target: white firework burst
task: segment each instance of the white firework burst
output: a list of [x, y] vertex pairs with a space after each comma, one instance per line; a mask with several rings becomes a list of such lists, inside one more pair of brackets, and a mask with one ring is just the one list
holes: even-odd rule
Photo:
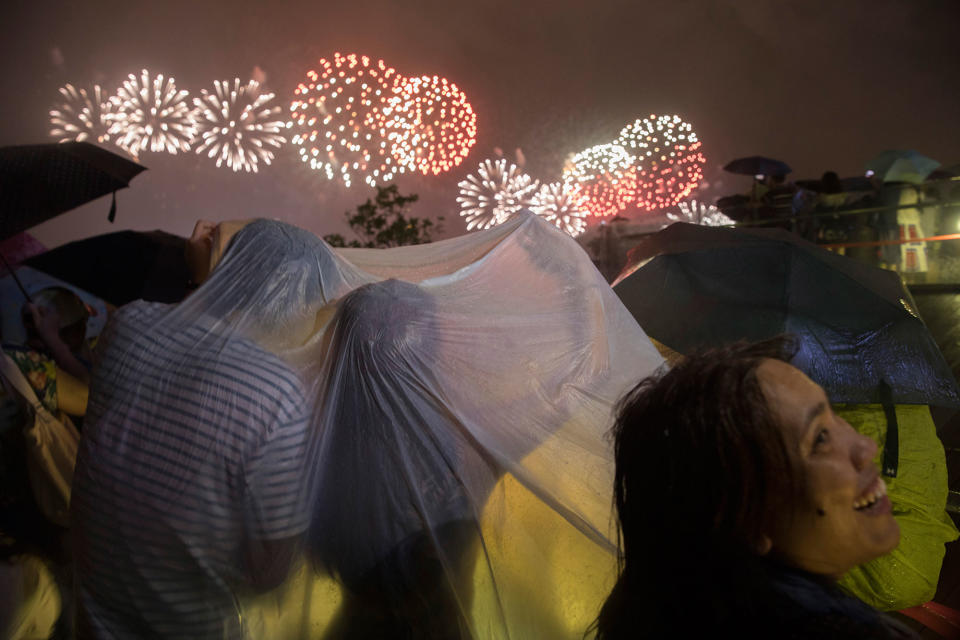
[[216, 166], [220, 167], [224, 163], [234, 171], [258, 172], [258, 162], [269, 165], [274, 157], [274, 153], [286, 140], [281, 133], [287, 123], [278, 117], [282, 112], [280, 105], [270, 105], [276, 94], [261, 91], [259, 83], [253, 80], [242, 86], [239, 79], [234, 79], [232, 87], [228, 81], [214, 81], [215, 92], [201, 91], [201, 97], [194, 98], [194, 103], [197, 108], [197, 127], [199, 135], [199, 143], [195, 150], [199, 154], [205, 153], [211, 158], [216, 158]]
[[116, 137], [117, 144], [136, 153], [145, 150], [155, 152], [166, 151], [175, 155], [178, 151], [188, 151], [196, 134], [195, 112], [190, 106], [187, 90], [177, 90], [174, 79], [158, 74], [152, 80], [148, 71], [143, 69], [140, 76], [130, 74], [116, 94], [117, 107], [111, 118], [113, 123], [109, 133]]
[[627, 149], [636, 156], [638, 165], [644, 169], [648, 163], [666, 163], [680, 155], [675, 149], [686, 149], [698, 143], [698, 138], [691, 125], [676, 115], [652, 115], [647, 118], [641, 118], [623, 128], [616, 143]]
[[74, 141], [94, 141], [102, 143], [110, 141], [110, 119], [116, 103], [105, 98], [100, 85], [94, 85], [92, 93], [88, 93], [85, 89], [68, 84], [58, 90], [64, 100], [57, 108], [50, 110], [50, 120], [52, 128], [50, 134], [61, 142]]
[[542, 185], [534, 196], [530, 207], [532, 211], [554, 225], [561, 230], [574, 237], [580, 235], [586, 228], [586, 217], [589, 213], [587, 207], [587, 197], [572, 189], [565, 189], [563, 183], [557, 182]]
[[715, 206], [692, 200], [688, 202], [681, 202], [678, 206], [680, 210], [679, 215], [669, 212], [666, 215], [669, 220], [676, 222], [684, 222], [708, 226], [723, 226], [734, 225], [735, 221], [724, 214]]
[[460, 195], [457, 199], [461, 206], [460, 215], [466, 219], [468, 231], [474, 229], [486, 229], [506, 221], [511, 216], [522, 208], [530, 206], [539, 184], [528, 175], [520, 172], [516, 165], [507, 163], [506, 158], [493, 161], [488, 159], [480, 163], [477, 174], [472, 174], [459, 183]]
[[564, 181], [570, 183], [585, 183], [590, 182], [612, 172], [628, 170], [634, 165], [635, 157], [621, 146], [613, 144], [602, 144], [591, 147], [573, 155], [569, 160], [563, 171]]

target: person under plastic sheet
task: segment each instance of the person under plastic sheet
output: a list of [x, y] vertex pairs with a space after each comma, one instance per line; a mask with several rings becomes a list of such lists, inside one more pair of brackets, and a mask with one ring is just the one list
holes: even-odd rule
[[311, 502], [311, 403], [296, 371], [263, 345], [276, 349], [299, 346], [314, 330], [316, 309], [327, 300], [320, 273], [329, 267], [328, 249], [314, 235], [280, 222], [256, 221], [235, 236], [221, 262], [201, 287], [179, 305], [136, 302], [119, 309], [101, 338], [93, 374], [87, 423], [77, 460], [72, 499], [72, 534], [76, 569], [78, 637], [224, 638], [240, 634], [236, 600], [244, 592], [269, 589], [283, 580], [308, 524]]
[[[329, 423], [321, 454], [319, 491], [313, 514], [311, 549], [322, 570], [339, 576], [348, 591], [329, 632], [332, 637], [404, 637], [455, 638], [469, 636], [469, 626], [456, 598], [469, 593], [473, 544], [479, 543], [479, 532], [471, 505], [479, 500], [469, 494], [477, 476], [485, 476], [479, 484], [492, 487], [497, 472], [470, 441], [470, 436], [443, 403], [434, 383], [425, 374], [438, 356], [442, 335], [438, 334], [436, 300], [415, 284], [389, 279], [357, 289], [342, 299], [335, 322], [325, 420]], [[355, 477], [358, 469], [368, 469], [362, 478]]]
[[663, 360], [576, 243], [531, 215], [490, 230], [429, 245], [388, 250], [331, 252], [333, 280], [350, 291], [319, 310], [313, 336], [283, 356], [298, 368], [315, 402], [314, 427], [319, 439], [312, 465], [317, 477], [305, 563], [282, 587], [261, 598], [240, 598], [249, 637], [580, 638], [596, 613], [615, 568], [611, 507], [612, 460], [606, 435], [613, 403], [636, 378], [657, 368]]
[[[487, 450], [483, 433], [471, 433], [456, 397], [467, 385], [465, 380], [444, 380], [445, 360], [456, 355], [465, 310], [472, 306], [465, 296], [443, 291], [444, 287], [422, 286], [391, 279], [361, 286], [343, 298], [333, 321], [325, 404], [319, 422], [325, 433], [320, 452], [318, 490], [308, 546], [320, 571], [336, 576], [343, 584], [343, 601], [323, 637], [471, 638], [474, 579], [483, 538], [479, 512], [507, 468], [497, 449], [510, 449], [510, 455], [522, 458], [563, 426], [563, 410], [558, 408], [555, 424], [541, 424], [541, 433], [503, 434], [497, 446]], [[583, 339], [570, 321], [575, 315], [566, 317], [565, 338], [576, 344]], [[487, 357], [495, 358], [496, 347], [487, 344]], [[515, 352], [508, 358], [522, 362], [526, 357]], [[513, 401], [521, 403], [530, 400], [519, 394]], [[481, 349], [472, 349], [473, 357], [482, 358]]]

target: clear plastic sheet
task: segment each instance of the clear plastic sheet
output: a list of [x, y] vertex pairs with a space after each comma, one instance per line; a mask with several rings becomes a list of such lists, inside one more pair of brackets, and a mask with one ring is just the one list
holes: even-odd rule
[[[222, 614], [221, 633], [256, 638], [434, 637], [439, 638], [580, 638], [592, 622], [615, 577], [615, 522], [612, 511], [612, 452], [606, 434], [618, 396], [663, 363], [658, 352], [576, 243], [530, 214], [493, 229], [427, 245], [386, 250], [332, 250], [315, 236], [280, 223], [257, 220], [213, 251], [224, 256], [206, 283], [179, 306], [132, 304], [108, 327], [91, 391], [91, 409], [77, 470], [74, 511], [94, 524], [75, 523], [81, 591], [96, 601], [98, 579], [119, 580], [100, 566], [129, 567], [132, 574], [117, 599], [146, 598], [145, 610], [176, 612], [177, 618], [151, 624], [171, 636], [198, 610]], [[270, 426], [252, 440], [234, 431], [253, 414], [263, 424], [291, 419], [292, 409], [250, 371], [236, 372], [239, 362], [261, 362], [282, 379], [291, 370], [297, 383], [283, 392], [294, 399], [300, 393], [309, 416], [304, 436], [272, 451]], [[203, 603], [136, 587], [150, 581], [153, 566], [168, 570], [171, 562], [206, 576]], [[179, 434], [173, 446], [155, 435], [164, 397], [173, 393]], [[229, 377], [244, 381], [243, 393], [231, 395]], [[181, 506], [196, 501], [185, 530]], [[119, 524], [112, 529], [100, 523], [112, 512]], [[262, 576], [287, 575], [276, 588]], [[202, 435], [183, 435], [199, 421]], [[197, 624], [189, 636], [214, 630]], [[238, 508], [233, 485], [243, 485]], [[164, 450], [145, 463], [137, 457]]]

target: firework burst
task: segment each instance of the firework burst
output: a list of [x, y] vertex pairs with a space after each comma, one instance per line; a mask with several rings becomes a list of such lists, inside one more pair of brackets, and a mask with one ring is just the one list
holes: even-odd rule
[[587, 197], [571, 189], [565, 189], [563, 183], [557, 182], [542, 185], [533, 198], [530, 207], [533, 212], [571, 236], [575, 237], [583, 233], [587, 226], [585, 218], [588, 214], [587, 203]]
[[477, 174], [472, 174], [459, 183], [460, 195], [457, 199], [461, 206], [461, 216], [466, 219], [468, 231], [474, 229], [486, 229], [506, 221], [511, 216], [522, 208], [530, 206], [539, 184], [529, 176], [519, 171], [516, 166], [501, 158], [495, 161], [487, 159], [479, 165]]
[[151, 80], [148, 70], [142, 70], [140, 77], [131, 73], [115, 95], [116, 108], [110, 118], [111, 122], [110, 135], [115, 136], [116, 143], [136, 154], [145, 150], [156, 152], [166, 151], [175, 155], [178, 151], [189, 151], [196, 132], [195, 114], [190, 105], [187, 90], [177, 90], [174, 79], [158, 74]]
[[637, 179], [638, 187], [636, 202], [639, 209], [654, 210], [675, 205], [690, 194], [702, 178], [705, 159], [700, 150], [702, 146], [690, 124], [685, 122], [678, 116], [660, 116], [652, 115], [648, 118], [640, 119], [622, 129], [617, 143], [636, 156], [638, 171]]
[[333, 54], [332, 60], [320, 59], [318, 70], [308, 71], [308, 81], [299, 85], [290, 108], [295, 133], [291, 141], [298, 146], [301, 160], [331, 179], [338, 177], [349, 187], [354, 175], [361, 176], [367, 184], [374, 186], [379, 182], [392, 180], [395, 173], [403, 173], [403, 167], [395, 164], [378, 116], [386, 105], [396, 72], [381, 60], [373, 61], [367, 56]]
[[378, 118], [391, 144], [391, 151], [396, 160], [411, 171], [436, 175], [456, 167], [466, 158], [476, 141], [476, 115], [466, 96], [455, 84], [437, 76], [424, 76], [398, 80], [394, 85], [389, 105]]
[[253, 80], [242, 86], [239, 79], [234, 79], [233, 86], [227, 81], [214, 81], [214, 93], [202, 89], [201, 96], [193, 99], [197, 110], [197, 127], [199, 135], [199, 143], [195, 150], [199, 154], [205, 153], [211, 158], [216, 158], [216, 166], [220, 167], [225, 162], [227, 166], [235, 171], [257, 172], [259, 162], [269, 165], [274, 157], [274, 153], [286, 140], [280, 133], [287, 124], [279, 117], [283, 110], [277, 105], [269, 105], [276, 95], [261, 91], [259, 83]]
[[591, 147], [574, 155], [563, 170], [563, 180], [566, 189], [586, 199], [586, 209], [594, 216], [605, 217], [617, 214], [636, 198], [637, 174], [634, 164], [635, 158], [621, 146], [612, 144], [605, 144]]
[[701, 225], [710, 226], [721, 226], [734, 225], [735, 221], [724, 214], [715, 206], [691, 200], [692, 201], [679, 203], [678, 207], [680, 212], [676, 214], [669, 212], [666, 215], [669, 220], [676, 222], [684, 222]]
[[63, 101], [58, 107], [50, 111], [51, 135], [61, 142], [74, 141], [94, 141], [102, 143], [110, 141], [110, 120], [115, 104], [109, 99], [104, 98], [100, 85], [94, 85], [91, 95], [84, 89], [68, 84], [58, 89]]

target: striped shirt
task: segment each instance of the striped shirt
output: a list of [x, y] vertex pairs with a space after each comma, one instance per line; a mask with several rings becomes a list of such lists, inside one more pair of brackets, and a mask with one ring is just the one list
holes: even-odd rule
[[203, 325], [172, 330], [159, 320], [172, 307], [138, 301], [121, 309], [102, 337], [74, 479], [72, 505], [79, 636], [98, 638], [224, 638], [237, 634], [233, 587], [255, 580], [246, 567], [264, 541], [290, 540], [305, 530], [309, 519], [303, 484], [309, 408], [298, 378], [281, 360], [246, 339], [215, 340]]

